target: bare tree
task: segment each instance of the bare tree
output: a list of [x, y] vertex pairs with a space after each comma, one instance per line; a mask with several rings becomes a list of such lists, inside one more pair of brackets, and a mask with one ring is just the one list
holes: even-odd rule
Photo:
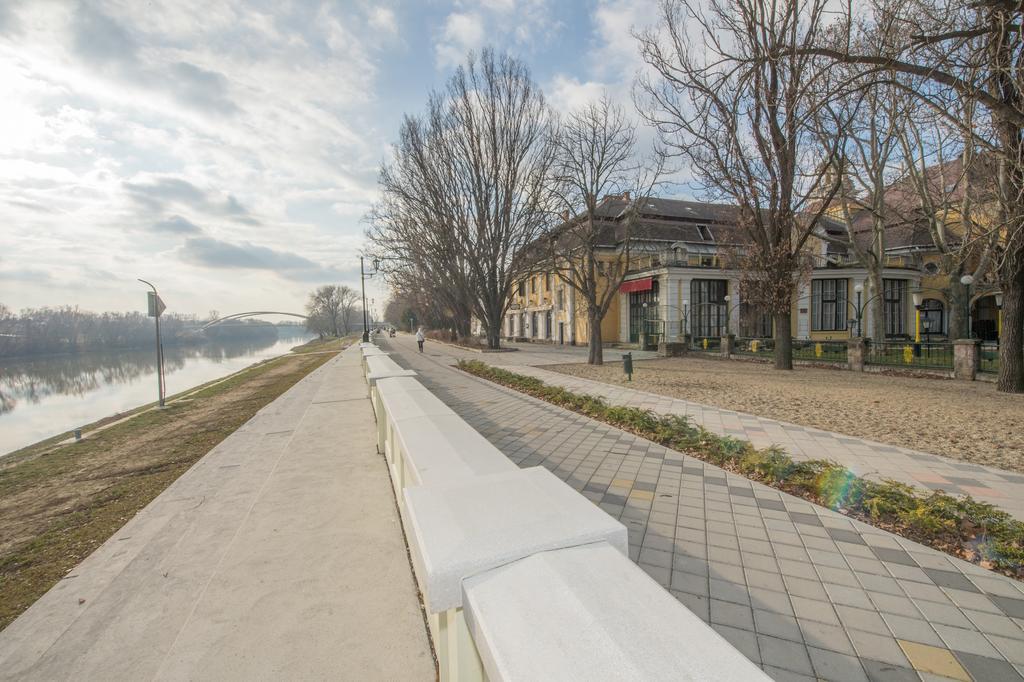
[[845, 69], [835, 76], [847, 90], [818, 111], [815, 120], [823, 148], [832, 140], [841, 141], [840, 153], [832, 159], [830, 171], [842, 181], [829, 213], [842, 224], [842, 230], [829, 229], [821, 223], [817, 234], [823, 241], [843, 247], [867, 272], [865, 302], [871, 313], [870, 337], [877, 342], [883, 342], [886, 336], [883, 293], [883, 271], [886, 266], [886, 235], [894, 225], [907, 222], [906, 206], [892, 205], [890, 188], [906, 179], [907, 171], [900, 152], [901, 131], [912, 105], [904, 94], [895, 88], [861, 83]]
[[[985, 244], [1004, 298], [998, 389], [1007, 392], [1024, 392], [1024, 73], [1018, 68], [1024, 55], [1024, 37], [1021, 30], [1024, 10], [1020, 4], [998, 0], [980, 0], [970, 3], [945, 0], [874, 1], [864, 16], [855, 16], [850, 8], [836, 30], [813, 45], [785, 47], [770, 57], [774, 59], [789, 52], [827, 58], [835, 63], [856, 64], [869, 73], [898, 73], [908, 78], [892, 80], [972, 139], [968, 153], [978, 145], [995, 156], [993, 211], [986, 212], [985, 219], [965, 221], [959, 241], [962, 245]], [[963, 119], [948, 107], [950, 100], [959, 98], [974, 105], [973, 114]], [[860, 39], [873, 34], [872, 40]]]
[[[976, 205], [978, 198], [991, 206], [995, 172], [990, 154], [979, 155], [973, 136], [963, 136], [959, 126], [949, 126], [944, 117], [926, 109], [907, 116], [899, 134], [907, 176], [905, 194], [912, 194], [914, 211], [903, 219], [923, 222], [939, 255], [942, 272], [948, 276], [947, 297], [949, 305], [949, 334], [951, 338], [967, 338], [970, 333], [968, 326], [969, 290], [961, 282], [961, 277], [967, 273], [979, 282], [992, 275], [991, 256], [996, 234], [974, 224], [979, 215]], [[950, 105], [950, 112], [959, 109], [963, 117], [971, 117], [974, 107], [973, 103], [956, 98]], [[970, 235], [986, 237], [971, 241]]]
[[633, 243], [640, 237], [638, 205], [643, 206], [661, 173], [663, 156], [655, 155], [654, 160], [646, 162], [638, 157], [636, 129], [619, 106], [603, 97], [571, 113], [552, 134], [554, 157], [550, 172], [550, 181], [555, 207], [563, 217], [563, 222], [540, 241], [540, 248], [545, 253], [540, 267], [556, 273], [585, 304], [588, 328], [588, 364], [603, 364], [602, 323], [633, 261]]
[[411, 270], [419, 277], [433, 278], [438, 288], [453, 288], [464, 293], [460, 298], [483, 323], [491, 349], [499, 347], [502, 321], [513, 284], [530, 268], [523, 251], [544, 229], [549, 216], [548, 195], [545, 179], [551, 160], [550, 111], [526, 67], [517, 59], [485, 49], [479, 57], [470, 54], [467, 64], [458, 68], [444, 90], [432, 93], [423, 118], [406, 117], [391, 163], [383, 167], [380, 178], [382, 198], [372, 213], [369, 235], [376, 248], [400, 259], [393, 268]]
[[839, 152], [837, 140], [822, 147], [810, 121], [827, 99], [828, 74], [821, 61], [800, 51], [817, 43], [824, 30], [826, 0], [789, 0], [768, 4], [753, 0], [710, 0], [705, 11], [696, 0], [663, 0], [661, 31], [649, 30], [638, 36], [644, 60], [656, 71], [657, 80], [640, 79], [641, 111], [658, 128], [663, 144], [688, 161], [698, 182], [710, 197], [738, 204], [737, 223], [747, 243], [740, 251], [739, 264], [743, 272], [742, 289], [747, 302], [773, 316], [776, 369], [792, 369], [791, 308], [805, 266], [804, 247], [842, 181], [828, 170]]
[[359, 294], [346, 285], [322, 285], [310, 294], [306, 305], [307, 315], [307, 329], [322, 336], [329, 335], [338, 337], [348, 333], [349, 325], [349, 319], [359, 298]]

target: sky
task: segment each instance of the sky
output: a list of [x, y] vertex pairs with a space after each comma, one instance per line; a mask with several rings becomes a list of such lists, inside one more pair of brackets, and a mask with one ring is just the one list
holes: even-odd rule
[[[301, 312], [309, 292], [323, 282], [359, 287], [359, 253], [380, 166], [396, 138], [402, 114], [423, 111], [429, 90], [441, 87], [467, 53], [489, 45], [522, 58], [556, 110], [566, 111], [606, 92], [631, 107], [630, 86], [641, 63], [630, 29], [648, 26], [656, 16], [655, 0], [489, 0], [445, 2], [146, 0], [2, 0], [0, 12], [0, 302], [13, 309], [71, 304], [92, 311], [145, 309], [145, 288], [136, 277], [154, 282], [171, 312], [199, 314], [265, 310]], [[374, 277], [366, 294], [382, 311], [387, 289]]]

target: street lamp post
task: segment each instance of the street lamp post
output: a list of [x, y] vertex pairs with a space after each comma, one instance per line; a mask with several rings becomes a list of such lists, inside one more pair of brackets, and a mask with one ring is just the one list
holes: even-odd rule
[[921, 343], [921, 312], [923, 300], [922, 290], [918, 289], [911, 292], [912, 299], [915, 310], [915, 343]]
[[971, 307], [971, 286], [974, 281], [974, 277], [969, 274], [965, 274], [960, 279], [961, 284], [966, 287], [966, 308], [968, 327], [968, 339], [973, 338], [972, 310]]
[[854, 288], [856, 296], [856, 311], [857, 315], [856, 319], [857, 335], [858, 338], [862, 336], [862, 314], [863, 310], [861, 301], [864, 288], [862, 283], [857, 283]]
[[164, 308], [164, 304], [160, 298], [156, 288], [153, 284], [140, 278], [138, 280], [151, 288], [153, 292], [149, 292], [149, 300], [148, 309], [149, 315], [155, 318], [157, 371], [158, 385], [158, 404], [162, 409], [165, 405], [164, 364], [159, 320]]
[[364, 329], [362, 337], [363, 342], [369, 342], [369, 323], [367, 315], [367, 311], [365, 291], [365, 280], [372, 277], [378, 271], [379, 265], [379, 259], [374, 257], [373, 264], [373, 272], [366, 273], [364, 267], [364, 257], [360, 255], [361, 287], [362, 303], [363, 323]]
[[1002, 291], [994, 293], [997, 310], [997, 340], [1001, 339], [1002, 316], [1003, 296]]

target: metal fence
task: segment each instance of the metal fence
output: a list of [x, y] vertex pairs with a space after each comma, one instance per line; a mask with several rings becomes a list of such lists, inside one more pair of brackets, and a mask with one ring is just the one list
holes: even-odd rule
[[998, 343], [982, 343], [979, 349], [979, 371], [989, 373], [999, 373], [999, 347]]
[[953, 369], [953, 344], [947, 343], [917, 343], [910, 341], [895, 341], [882, 343], [868, 342], [867, 347], [866, 364], [900, 367], [934, 368], [939, 369]]
[[715, 336], [713, 337], [691, 337], [690, 342], [690, 346], [691, 350], [701, 351], [718, 352], [721, 350], [721, 337]]
[[803, 340], [793, 339], [792, 344], [792, 359], [797, 360], [820, 362], [846, 363], [848, 347], [846, 341], [825, 341]]
[[733, 348], [733, 354], [755, 357], [762, 356], [769, 357], [773, 355], [775, 346], [773, 338], [735, 338]]

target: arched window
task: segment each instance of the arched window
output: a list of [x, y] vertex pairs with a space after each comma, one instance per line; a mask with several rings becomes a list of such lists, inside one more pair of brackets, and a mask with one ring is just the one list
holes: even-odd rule
[[920, 310], [921, 314], [921, 333], [926, 337], [945, 334], [945, 308], [942, 301], [935, 299], [923, 299]]

